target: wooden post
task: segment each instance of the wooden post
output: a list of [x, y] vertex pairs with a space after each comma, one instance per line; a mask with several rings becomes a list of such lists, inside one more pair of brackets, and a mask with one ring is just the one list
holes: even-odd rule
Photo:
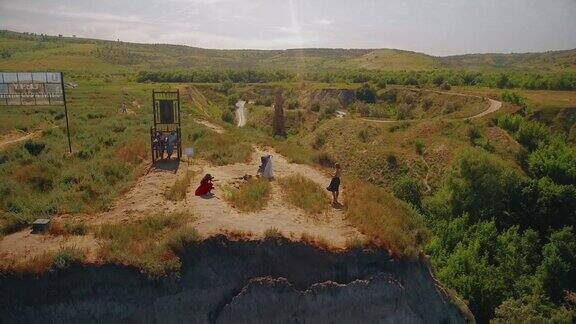
[[278, 90], [276, 93], [274, 120], [274, 125], [275, 135], [281, 136], [285, 136], [286, 135], [285, 130], [285, 125], [283, 107], [283, 102], [282, 91]]

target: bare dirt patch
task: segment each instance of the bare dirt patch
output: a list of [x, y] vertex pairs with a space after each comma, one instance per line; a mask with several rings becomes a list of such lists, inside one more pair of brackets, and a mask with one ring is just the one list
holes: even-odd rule
[[[118, 198], [109, 210], [91, 215], [61, 216], [56, 218], [72, 218], [83, 221], [87, 226], [92, 227], [108, 223], [128, 223], [152, 215], [186, 212], [195, 216], [187, 225], [195, 227], [202, 237], [231, 233], [241, 233], [252, 238], [264, 238], [267, 230], [275, 228], [287, 238], [298, 240], [303, 236], [316, 238], [334, 248], [345, 248], [348, 241], [364, 237], [357, 229], [347, 222], [343, 211], [330, 208], [321, 214], [312, 216], [288, 203], [275, 179], [271, 181], [272, 192], [268, 203], [264, 209], [256, 212], [242, 212], [235, 209], [224, 199], [226, 187], [238, 182], [246, 175], [255, 175], [262, 155], [269, 154], [273, 156], [274, 175], [277, 179], [299, 173], [325, 188], [330, 181], [329, 177], [313, 167], [291, 163], [271, 149], [262, 149], [256, 148], [250, 162], [221, 166], [214, 166], [202, 161], [187, 163], [182, 162], [176, 170], [172, 164], [150, 169], [148, 173], [141, 177], [127, 193]], [[0, 255], [10, 260], [21, 260], [49, 251], [54, 251], [65, 246], [74, 246], [87, 250], [89, 255], [98, 255], [100, 242], [90, 234], [82, 236], [60, 236], [31, 234], [28, 229], [4, 237], [0, 242]], [[167, 188], [171, 187], [177, 179], [182, 177], [190, 168], [195, 175], [184, 199], [179, 201], [167, 200], [164, 194]], [[211, 173], [217, 180], [213, 198], [194, 197], [194, 190], [205, 173]]]

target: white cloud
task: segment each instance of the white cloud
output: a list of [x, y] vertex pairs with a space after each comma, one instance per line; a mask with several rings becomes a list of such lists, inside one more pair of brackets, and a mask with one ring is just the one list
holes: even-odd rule
[[279, 48], [302, 47], [387, 48], [404, 44], [403, 49], [422, 51], [437, 55], [477, 52], [515, 52], [576, 48], [576, 0], [557, 0], [552, 3], [538, 0], [477, 1], [473, 0], [389, 0], [385, 1], [357, 0], [139, 0], [0, 0], [0, 28], [37, 32], [114, 39], [120, 38], [125, 41], [184, 44], [212, 48]]

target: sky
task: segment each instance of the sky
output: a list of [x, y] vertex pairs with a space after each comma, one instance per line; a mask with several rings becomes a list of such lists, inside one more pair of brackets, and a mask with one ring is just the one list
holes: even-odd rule
[[487, 53], [534, 52], [576, 48], [576, 0], [326, 0], [64, 0], [0, 0], [0, 28], [23, 32], [30, 32], [136, 42], [179, 44], [206, 48], [237, 49], [273, 49], [322, 47], [337, 48], [392, 48], [415, 51], [440, 56], [473, 53]]

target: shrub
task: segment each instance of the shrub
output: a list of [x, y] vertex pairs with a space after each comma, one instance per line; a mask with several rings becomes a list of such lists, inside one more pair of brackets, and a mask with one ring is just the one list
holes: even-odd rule
[[425, 144], [418, 140], [417, 139], [414, 143], [415, 147], [415, 150], [418, 155], [424, 155], [425, 151]]
[[53, 257], [52, 265], [52, 269], [57, 270], [64, 270], [69, 268], [75, 265], [81, 264], [83, 260], [84, 256], [84, 251], [78, 248], [74, 247], [64, 247], [59, 250]]
[[576, 149], [570, 146], [560, 139], [555, 137], [550, 143], [541, 145], [529, 156], [528, 161], [530, 173], [539, 178], [544, 177], [549, 177], [556, 183], [569, 185], [570, 184], [576, 184]]
[[264, 237], [267, 239], [276, 239], [281, 238], [283, 237], [282, 233], [276, 228], [273, 227], [269, 228], [264, 232]]
[[299, 174], [295, 175], [291, 175], [280, 179], [279, 182], [290, 203], [310, 214], [318, 214], [323, 212], [329, 207], [330, 201], [327, 196], [325, 190], [313, 181]]
[[288, 110], [292, 110], [296, 109], [300, 107], [300, 103], [296, 100], [292, 100], [288, 102], [287, 107]]
[[326, 141], [326, 136], [324, 133], [321, 133], [317, 134], [312, 145], [313, 148], [317, 150], [321, 148], [325, 145]]
[[362, 101], [366, 103], [375, 103], [376, 101], [376, 91], [367, 83], [366, 83], [356, 90], [356, 99]]
[[510, 86], [510, 80], [508, 75], [506, 74], [500, 74], [496, 82], [496, 87], [500, 89], [502, 89], [506, 88]]
[[445, 104], [443, 109], [442, 112], [444, 114], [449, 114], [460, 110], [462, 106], [458, 103], [454, 102], [449, 102]]
[[525, 107], [526, 105], [525, 100], [516, 92], [508, 91], [504, 91], [501, 96], [502, 101], [508, 102], [518, 106]]
[[401, 120], [408, 119], [412, 118], [412, 111], [413, 109], [411, 105], [404, 103], [402, 103], [396, 107], [396, 112], [395, 116], [397, 120]]
[[410, 203], [414, 206], [419, 208], [421, 206], [422, 198], [422, 185], [420, 181], [412, 177], [408, 176], [402, 176], [394, 185], [393, 189], [396, 197]]
[[470, 142], [470, 143], [474, 143], [479, 139], [483, 136], [482, 135], [478, 126], [474, 125], [473, 125], [469, 127], [467, 131], [467, 135]]
[[359, 131], [358, 136], [359, 140], [364, 143], [367, 143], [369, 140], [371, 136], [371, 132], [367, 129], [363, 129]]
[[550, 133], [548, 129], [539, 123], [531, 121], [524, 121], [520, 126], [516, 134], [517, 139], [519, 143], [526, 147], [529, 151], [533, 151], [538, 147], [539, 143], [547, 141]]
[[0, 58], [5, 59], [9, 59], [12, 55], [12, 54], [9, 50], [5, 49], [1, 49], [3, 50], [0, 50]]
[[517, 115], [503, 115], [498, 118], [497, 121], [498, 126], [512, 133], [515, 133], [519, 128], [521, 124], [523, 119], [521, 116]]
[[393, 153], [389, 153], [386, 158], [387, 164], [389, 169], [395, 169], [398, 165], [398, 161], [396, 155]]
[[28, 140], [24, 145], [24, 146], [29, 153], [30, 155], [37, 156], [42, 153], [46, 145], [44, 143], [32, 141]]
[[544, 295], [536, 294], [529, 295], [516, 299], [511, 298], [506, 300], [499, 306], [495, 309], [495, 317], [489, 321], [495, 324], [518, 323], [573, 323], [576, 318], [576, 311], [570, 310], [563, 306], [557, 306], [550, 302]]
[[228, 110], [224, 112], [223, 112], [221, 116], [221, 118], [224, 122], [232, 124], [233, 122], [234, 124], [234, 116], [232, 112]]
[[226, 198], [234, 207], [242, 211], [249, 212], [258, 211], [264, 209], [271, 195], [271, 186], [269, 181], [263, 178], [256, 179], [252, 178], [236, 188], [230, 189]]
[[321, 108], [321, 106], [319, 102], [313, 102], [310, 107], [310, 110], [314, 112], [319, 112]]
[[170, 234], [165, 243], [166, 246], [173, 252], [178, 254], [183, 252], [186, 248], [199, 241], [201, 236], [195, 228], [188, 227], [184, 227], [177, 230]]
[[452, 171], [448, 174], [443, 188], [436, 194], [441, 196], [446, 192], [448, 201], [439, 203], [451, 208], [454, 217], [466, 213], [475, 219], [484, 220], [495, 218], [500, 225], [513, 223], [518, 215], [523, 213], [520, 201], [524, 184], [523, 179], [516, 172], [505, 167], [501, 161], [482, 151], [475, 149], [467, 149], [460, 152], [453, 163]]
[[379, 79], [376, 84], [376, 86], [380, 89], [385, 89], [387, 87], [387, 83], [385, 79]]

